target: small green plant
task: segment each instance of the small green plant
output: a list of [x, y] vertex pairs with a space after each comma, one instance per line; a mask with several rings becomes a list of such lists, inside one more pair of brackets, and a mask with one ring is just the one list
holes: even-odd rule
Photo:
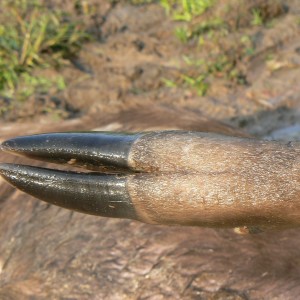
[[164, 78], [162, 78], [162, 81], [166, 87], [172, 88], [176, 88], [177, 86], [176, 82], [175, 82], [172, 80]]
[[191, 33], [188, 28], [184, 27], [177, 27], [175, 30], [175, 34], [178, 39], [182, 42], [185, 43], [190, 39]]
[[[36, 78], [33, 74], [33, 69], [37, 67], [59, 66], [61, 59], [69, 58], [75, 55], [80, 48], [83, 41], [89, 37], [87, 35], [79, 22], [71, 20], [67, 14], [57, 10], [50, 10], [41, 4], [41, 1], [33, 0], [3, 0], [0, 16], [0, 94], [7, 96], [12, 96], [15, 94], [23, 94], [22, 98], [32, 93], [32, 89], [40, 89], [49, 88], [48, 82], [40, 78]], [[24, 83], [29, 91], [18, 93], [18, 89], [24, 89]], [[60, 82], [60, 87], [64, 86]]]
[[22, 73], [18, 80], [18, 89], [14, 91], [14, 94], [10, 94], [7, 92], [5, 96], [9, 97], [9, 98], [13, 97], [13, 96], [19, 100], [24, 101], [35, 93], [42, 94], [47, 94], [50, 89], [57, 91], [64, 90], [66, 86], [64, 78], [62, 76], [58, 76], [53, 79], [48, 78], [44, 76], [33, 76], [28, 73]]
[[182, 77], [184, 84], [191, 88], [196, 89], [197, 92], [199, 96], [203, 96], [206, 94], [209, 87], [209, 85], [206, 80], [207, 78], [207, 74], [200, 74], [199, 76], [195, 77], [193, 77], [182, 74]]
[[264, 20], [262, 16], [261, 11], [258, 9], [253, 9], [252, 12], [252, 22], [251, 22], [253, 26], [260, 26], [264, 24]]
[[[161, 0], [161, 3], [173, 20], [181, 21], [181, 24], [176, 28], [175, 33], [178, 39], [182, 42], [198, 48], [197, 58], [192, 58], [188, 55], [183, 57], [186, 66], [185, 70], [175, 81], [177, 85], [188, 87], [197, 91], [198, 94], [202, 96], [208, 92], [212, 81], [218, 79], [228, 86], [239, 84], [243, 85], [248, 83], [245, 73], [245, 65], [255, 53], [255, 48], [252, 36], [242, 35], [242, 31], [238, 26], [238, 18], [242, 17], [237, 15], [237, 20], [232, 20], [232, 18], [227, 18], [228, 11], [225, 10], [220, 12], [219, 4], [222, 0], [206, 1], [197, 1]], [[254, 9], [245, 10], [246, 19], [250, 26], [266, 25], [263, 12], [259, 7]], [[172, 83], [165, 81], [165, 85], [171, 87]], [[238, 0], [234, 7], [239, 7]], [[209, 9], [209, 13], [203, 14]]]
[[171, 13], [172, 18], [177, 21], [184, 21], [188, 22], [192, 20], [193, 17], [198, 16], [202, 14], [208, 9], [213, 6], [213, 5], [215, 1], [213, 0], [160, 0], [161, 5], [163, 6], [167, 14], [170, 15]]

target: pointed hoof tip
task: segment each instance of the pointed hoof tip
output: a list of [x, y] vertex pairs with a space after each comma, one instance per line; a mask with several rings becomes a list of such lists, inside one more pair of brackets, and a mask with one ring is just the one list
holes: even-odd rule
[[7, 179], [13, 176], [16, 175], [17, 167], [18, 166], [14, 164], [4, 163], [0, 163], [0, 177], [2, 176], [4, 179], [9, 180]]
[[15, 170], [16, 166], [17, 165], [6, 163], [0, 163], [0, 175], [4, 175]]
[[11, 151], [16, 151], [15, 149], [13, 140], [11, 139], [12, 140], [7, 140], [1, 143], [0, 146], [0, 151], [10, 152]]

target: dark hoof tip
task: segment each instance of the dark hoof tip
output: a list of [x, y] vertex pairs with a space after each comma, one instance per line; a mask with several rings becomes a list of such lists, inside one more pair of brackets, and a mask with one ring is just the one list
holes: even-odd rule
[[0, 163], [0, 175], [5, 175], [11, 173], [15, 171], [15, 168], [16, 166], [12, 164], [2, 163]]

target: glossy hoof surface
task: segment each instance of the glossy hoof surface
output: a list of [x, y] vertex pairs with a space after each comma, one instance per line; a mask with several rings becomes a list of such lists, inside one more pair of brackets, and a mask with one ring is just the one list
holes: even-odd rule
[[84, 132], [54, 133], [20, 137], [3, 142], [0, 149], [16, 154], [53, 163], [72, 165], [97, 172], [88, 173], [68, 172], [28, 166], [8, 164], [0, 164], [0, 173], [8, 182], [21, 190], [49, 203], [84, 213], [108, 217], [128, 218], [154, 224], [185, 225], [213, 227], [231, 227], [250, 228], [249, 232], [259, 232], [261, 228], [287, 228], [300, 226], [300, 147], [299, 142], [284, 144], [277, 142], [234, 137], [210, 133], [183, 131], [160, 131], [132, 134], [97, 132]]

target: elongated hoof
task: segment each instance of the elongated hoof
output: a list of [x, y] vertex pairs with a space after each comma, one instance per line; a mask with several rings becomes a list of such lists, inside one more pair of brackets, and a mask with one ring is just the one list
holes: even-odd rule
[[209, 133], [177, 131], [163, 131], [132, 134], [97, 132], [54, 133], [20, 137], [5, 141], [1, 146], [2, 150], [31, 158], [59, 164], [72, 165], [97, 172], [84, 173], [60, 171], [21, 165], [0, 164], [0, 173], [9, 183], [23, 191], [49, 203], [80, 212], [107, 217], [128, 218], [154, 224], [187, 225], [214, 227], [250, 228], [250, 232], [258, 232], [263, 228], [286, 228], [299, 226], [300, 222], [299, 154], [300, 150], [299, 143], [287, 144], [243, 138], [239, 138]]

